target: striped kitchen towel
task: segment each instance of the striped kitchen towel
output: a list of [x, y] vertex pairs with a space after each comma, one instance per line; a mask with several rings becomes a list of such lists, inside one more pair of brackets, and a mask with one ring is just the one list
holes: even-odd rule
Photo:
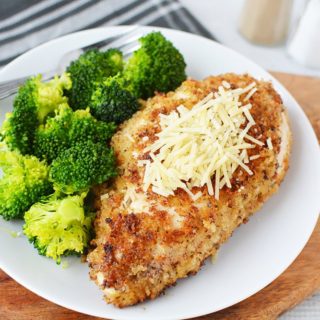
[[178, 0], [64, 0], [12, 0], [8, 1], [0, 1], [0, 66], [6, 64], [16, 57], [29, 49], [49, 40], [65, 34], [85, 29], [109, 25], [125, 25], [134, 24], [149, 25], [172, 28], [194, 33], [213, 39], [212, 35], [204, 28]]

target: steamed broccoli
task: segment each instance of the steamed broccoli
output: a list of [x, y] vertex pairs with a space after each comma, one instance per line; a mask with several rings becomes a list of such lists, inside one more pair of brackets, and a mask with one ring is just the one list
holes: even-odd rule
[[34, 143], [34, 154], [40, 159], [44, 159], [50, 164], [54, 158], [56, 158], [61, 151], [67, 149], [69, 146], [69, 140], [68, 133], [69, 125], [71, 121], [73, 110], [66, 104], [61, 104], [56, 112], [55, 117], [52, 117], [47, 120], [46, 124], [40, 125], [35, 134]]
[[90, 110], [93, 115], [98, 119], [107, 122], [113, 122], [119, 124], [128, 119], [138, 110], [139, 104], [137, 100], [126, 88], [126, 84], [119, 74], [117, 76], [108, 78], [103, 82], [98, 84], [92, 98], [90, 105]]
[[112, 177], [116, 176], [116, 166], [114, 153], [112, 149], [108, 148], [106, 144], [102, 143], [95, 143], [91, 141], [81, 142], [62, 152], [60, 154], [52, 163], [50, 171], [50, 179], [54, 184], [55, 189], [67, 194], [71, 194], [77, 192], [87, 191], [92, 185], [101, 183]]
[[11, 150], [17, 149], [23, 154], [33, 154], [32, 145], [35, 131], [38, 125], [44, 122], [48, 114], [52, 113], [57, 108], [59, 104], [63, 103], [67, 100], [63, 95], [63, 90], [71, 88], [71, 80], [67, 74], [63, 74], [60, 78], [56, 76], [51, 82], [43, 83], [40, 76], [29, 78], [23, 86], [19, 90], [13, 105], [13, 112], [8, 114], [1, 131], [2, 138]]
[[111, 49], [105, 52], [101, 52], [96, 49], [92, 49], [82, 54], [77, 60], [73, 61], [67, 69], [67, 72], [71, 75], [72, 83], [72, 88], [67, 93], [70, 105], [74, 110], [79, 109], [84, 109], [88, 107], [94, 88], [96, 82], [100, 82], [105, 78], [114, 75], [123, 70], [123, 64], [122, 53], [116, 49]]
[[107, 142], [111, 137], [115, 130], [115, 125], [111, 123], [106, 123], [97, 120], [90, 114], [89, 110], [80, 110], [74, 111], [66, 104], [62, 104], [56, 111], [56, 115], [48, 120], [46, 124], [39, 127], [35, 135], [34, 152], [41, 159], [46, 159], [48, 163], [51, 163], [54, 159], [58, 157], [61, 152], [69, 148], [79, 142], [90, 141], [95, 142]]
[[52, 192], [52, 185], [48, 180], [48, 176], [49, 170], [45, 163], [41, 162], [34, 156], [24, 156], [15, 151], [4, 150], [0, 150], [0, 166], [2, 170], [2, 176], [0, 179], [0, 215], [2, 215], [4, 219], [8, 220], [16, 218], [22, 218], [26, 210], [28, 210], [31, 205], [39, 200], [42, 196], [47, 195]]
[[62, 197], [56, 193], [48, 197], [43, 199], [39, 202], [35, 204], [26, 212], [24, 217], [25, 221], [23, 228], [24, 233], [40, 254], [53, 259], [60, 264], [62, 255], [67, 255], [75, 253], [79, 254], [83, 253], [89, 242], [92, 218], [92, 215], [86, 213], [84, 209], [84, 200], [86, 193], [79, 195]]
[[168, 40], [159, 32], [152, 32], [139, 39], [141, 46], [138, 50], [134, 52], [124, 70], [124, 78], [129, 81], [129, 85], [128, 89], [137, 97], [145, 99], [152, 96], [155, 91], [166, 92], [173, 90], [181, 84], [186, 78], [185, 68], [186, 66], [184, 59], [180, 52], [174, 47], [172, 43]]

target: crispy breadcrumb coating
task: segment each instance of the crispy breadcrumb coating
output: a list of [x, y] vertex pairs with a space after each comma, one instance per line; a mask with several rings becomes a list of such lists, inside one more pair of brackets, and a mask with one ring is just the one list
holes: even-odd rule
[[[249, 216], [258, 210], [272, 194], [276, 192], [287, 171], [291, 144], [291, 136], [286, 112], [279, 95], [269, 82], [258, 81], [248, 75], [226, 74], [208, 78], [203, 81], [187, 80], [174, 92], [159, 94], [147, 101], [144, 108], [123, 124], [112, 140], [120, 170], [120, 174], [112, 187], [106, 190], [100, 190], [97, 200], [99, 211], [95, 223], [96, 238], [92, 241], [93, 249], [88, 256], [91, 277], [104, 291], [106, 301], [120, 307], [132, 305], [145, 300], [155, 298], [169, 286], [175, 284], [177, 280], [198, 272], [205, 259], [216, 252], [222, 243], [226, 241], [237, 227], [248, 220]], [[148, 159], [148, 154], [144, 154], [143, 149], [157, 139], [155, 135], [159, 130], [159, 113], [167, 114], [182, 104], [189, 109], [210, 92], [216, 90], [223, 80], [229, 82], [232, 88], [244, 87], [256, 81], [257, 92], [249, 99], [252, 106], [251, 113], [256, 123], [249, 131], [250, 135], [264, 142], [271, 137], [273, 148], [257, 146], [249, 151], [249, 156], [259, 154], [260, 158], [250, 161], [248, 166], [255, 173], [250, 177], [240, 166], [235, 172], [232, 179], [232, 188], [222, 187], [219, 200], [208, 194], [206, 187], [196, 188], [193, 192], [202, 191], [202, 196], [193, 202], [184, 190], [178, 189], [174, 196], [164, 197], [154, 193], [149, 189], [145, 194], [142, 189], [144, 167], [138, 167], [137, 160]]]

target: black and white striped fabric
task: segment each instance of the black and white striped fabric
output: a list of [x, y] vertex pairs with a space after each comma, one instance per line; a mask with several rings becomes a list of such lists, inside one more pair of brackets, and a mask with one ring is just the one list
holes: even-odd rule
[[178, 0], [67, 0], [0, 0], [0, 66], [3, 66], [22, 53], [42, 43], [65, 34], [85, 29], [111, 25], [127, 25], [134, 24], [149, 25], [172, 28], [190, 32], [213, 38], [211, 34], [186, 10]]

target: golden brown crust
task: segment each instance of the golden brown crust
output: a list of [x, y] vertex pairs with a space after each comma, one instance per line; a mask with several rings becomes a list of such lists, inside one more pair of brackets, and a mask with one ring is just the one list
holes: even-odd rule
[[[227, 74], [208, 78], [203, 81], [187, 80], [174, 92], [159, 94], [148, 100], [145, 107], [124, 124], [112, 140], [121, 173], [108, 193], [102, 197], [100, 210], [95, 222], [96, 239], [91, 242], [95, 248], [88, 256], [91, 277], [105, 292], [106, 301], [120, 307], [131, 305], [149, 298], [155, 298], [168, 286], [172, 285], [179, 279], [197, 272], [206, 258], [215, 253], [221, 244], [229, 238], [236, 227], [247, 220], [250, 215], [259, 209], [262, 205], [278, 188], [287, 170], [291, 140], [290, 131], [287, 125], [287, 117], [281, 99], [270, 83], [258, 81], [247, 75]], [[252, 106], [251, 112], [257, 124], [251, 129], [250, 134], [262, 141], [271, 138], [273, 146], [273, 151], [266, 146], [253, 148], [251, 154], [260, 154], [260, 158], [249, 162], [254, 175], [250, 176], [240, 168], [235, 172], [232, 190], [225, 187], [221, 190], [219, 201], [208, 195], [206, 188], [199, 188], [203, 195], [194, 203], [183, 190], [178, 189], [174, 196], [164, 197], [150, 191], [143, 193], [142, 188], [143, 168], [137, 166], [137, 160], [149, 157], [142, 150], [156, 139], [155, 134], [160, 130], [158, 113], [169, 113], [182, 103], [189, 109], [211, 91], [215, 91], [224, 79], [234, 87], [244, 87], [252, 82], [256, 81], [258, 90], [250, 99]]]

